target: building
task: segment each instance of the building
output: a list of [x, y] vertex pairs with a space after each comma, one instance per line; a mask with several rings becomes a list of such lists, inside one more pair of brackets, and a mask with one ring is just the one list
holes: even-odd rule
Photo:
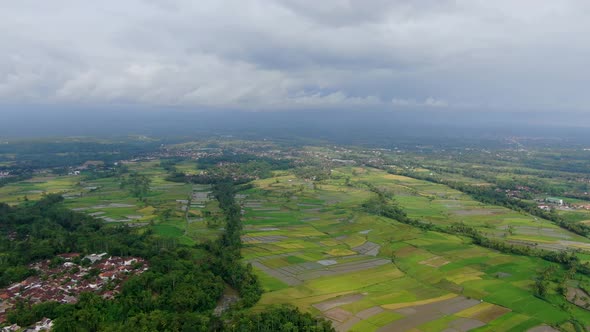
[[7, 332], [18, 331], [22, 328], [16, 324], [12, 324], [14, 325], [7, 326], [1, 329], [2, 332]]
[[45, 318], [38, 322], [37, 322], [34, 328], [33, 327], [34, 331], [50, 331], [53, 325], [53, 323], [51, 319]]
[[545, 199], [545, 202], [562, 206], [564, 203], [562, 199], [551, 197], [549, 197]]
[[90, 260], [93, 265], [96, 261], [102, 260], [101, 259], [108, 253], [102, 253], [100, 254], [91, 254], [84, 257], [84, 259], [86, 259]]

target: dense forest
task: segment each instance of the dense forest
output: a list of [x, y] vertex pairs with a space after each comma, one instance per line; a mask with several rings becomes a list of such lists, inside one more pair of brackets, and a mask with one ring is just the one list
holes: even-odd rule
[[242, 228], [241, 219], [241, 207], [234, 201], [235, 190], [233, 184], [229, 182], [225, 182], [217, 184], [213, 188], [213, 193], [225, 215], [226, 221], [225, 231], [219, 239], [213, 242], [209, 242], [205, 244], [206, 249], [211, 253], [212, 268], [216, 275], [221, 276], [229, 285], [238, 290], [242, 300], [241, 305], [248, 307], [254, 305], [259, 299], [262, 293], [262, 289], [254, 273], [250, 264], [246, 265], [242, 264], [240, 260], [241, 239], [240, 237]]

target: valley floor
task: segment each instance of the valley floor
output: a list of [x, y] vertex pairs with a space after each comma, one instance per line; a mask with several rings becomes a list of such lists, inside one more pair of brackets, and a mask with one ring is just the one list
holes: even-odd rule
[[[462, 222], [477, 229], [488, 237], [514, 244], [556, 251], [575, 249], [582, 263], [590, 262], [590, 240], [563, 229], [548, 221], [501, 207], [483, 204], [460, 192], [443, 185], [391, 174], [373, 167], [334, 167], [329, 179], [316, 182], [296, 177], [292, 171], [275, 171], [273, 177], [254, 181], [253, 188], [240, 192], [236, 198], [242, 207], [244, 231], [242, 236], [244, 261], [252, 265], [266, 291], [254, 311], [273, 304], [290, 303], [305, 311], [331, 320], [338, 331], [409, 331], [418, 332], [441, 331], [554, 331], [553, 326], [565, 331], [576, 331], [571, 319], [590, 327], [590, 311], [569, 303], [556, 289], [567, 270], [539, 258], [506, 254], [474, 245], [468, 238], [420, 229], [384, 217], [368, 214], [361, 205], [375, 195], [371, 187], [392, 194], [395, 200], [412, 219], [444, 226]], [[64, 194], [68, 207], [102, 219], [109, 224], [149, 228], [157, 234], [190, 245], [218, 237], [223, 227], [223, 218], [215, 200], [210, 198], [210, 186], [176, 183], [165, 180], [167, 174], [157, 161], [129, 163], [129, 169], [151, 176], [151, 193], [142, 201], [129, 196], [115, 177], [84, 181], [76, 176], [39, 176], [0, 188], [0, 201], [16, 204], [25, 197], [35, 200], [47, 191]], [[550, 266], [557, 266], [545, 298], [536, 297], [532, 290], [539, 275]], [[577, 275], [564, 281], [569, 293], [578, 294], [580, 282], [589, 283], [588, 276]]]
[[372, 168], [348, 168], [333, 169], [331, 179], [315, 186], [288, 173], [255, 182], [255, 188], [245, 192], [242, 198], [245, 230], [243, 257], [254, 266], [266, 290], [258, 307], [279, 303], [291, 303], [302, 309], [330, 319], [338, 331], [552, 331], [551, 325], [566, 329], [572, 328], [567, 320], [572, 316], [590, 326], [590, 312], [575, 306], [564, 307], [555, 293], [543, 299], [533, 296], [532, 287], [537, 274], [551, 264], [539, 258], [510, 255], [476, 246], [465, 238], [429, 231], [423, 231], [387, 218], [366, 214], [360, 205], [374, 194], [366, 187], [368, 183], [390, 192], [412, 218], [443, 225], [461, 221], [484, 231], [486, 235], [512, 243], [528, 244], [554, 250], [570, 248], [589, 249], [590, 241], [543, 220], [496, 206], [487, 206], [445, 186], [386, 173]]

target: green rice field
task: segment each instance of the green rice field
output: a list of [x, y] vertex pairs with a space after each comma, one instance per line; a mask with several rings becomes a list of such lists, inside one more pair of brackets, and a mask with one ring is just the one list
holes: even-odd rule
[[[467, 238], [430, 231], [424, 231], [388, 218], [367, 214], [360, 205], [374, 195], [368, 184], [390, 193], [411, 218], [444, 226], [459, 222], [475, 227], [487, 236], [514, 244], [529, 245], [549, 250], [576, 250], [582, 261], [590, 261], [590, 240], [560, 228], [548, 221], [501, 207], [482, 204], [462, 193], [446, 186], [396, 175], [368, 167], [340, 167], [332, 170], [330, 179], [315, 183], [297, 177], [289, 171], [276, 172], [273, 177], [254, 181], [252, 188], [240, 192], [237, 199], [243, 210], [242, 256], [244, 261], [251, 264], [266, 291], [253, 311], [278, 303], [290, 303], [305, 311], [329, 319], [338, 331], [524, 331], [544, 325], [573, 331], [572, 320], [590, 327], [590, 312], [564, 301], [558, 293], [557, 284], [566, 271], [561, 267], [538, 258], [511, 255], [476, 246]], [[210, 198], [210, 186], [169, 182], [158, 161], [128, 163], [127, 167], [151, 178], [149, 195], [141, 200], [131, 196], [116, 177], [86, 180], [79, 176], [38, 175], [29, 180], [8, 184], [0, 189], [0, 201], [15, 205], [26, 199], [36, 199], [47, 193], [63, 194], [69, 208], [95, 216], [112, 225], [122, 224], [149, 229], [162, 237], [189, 245], [216, 238], [222, 231], [223, 217], [216, 201]], [[552, 264], [557, 267], [545, 299], [534, 296], [532, 288], [538, 275]], [[571, 286], [588, 281], [586, 276], [577, 274], [569, 282]], [[178, 167], [188, 173], [197, 171], [195, 163], [184, 163]], [[575, 216], [576, 220], [590, 220], [590, 216]]]

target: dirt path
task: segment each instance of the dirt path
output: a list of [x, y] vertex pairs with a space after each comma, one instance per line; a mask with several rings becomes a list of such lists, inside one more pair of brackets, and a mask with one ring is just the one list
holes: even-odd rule
[[360, 294], [353, 294], [338, 297], [337, 298], [322, 302], [312, 305], [316, 308], [323, 312], [342, 305], [353, 303], [359, 301], [365, 297], [364, 295]]
[[538, 326], [530, 329], [526, 332], [558, 332], [558, 330], [546, 325], [542, 325], [540, 326]]
[[220, 299], [218, 300], [216, 308], [214, 310], [214, 315], [219, 316], [225, 311], [234, 303], [238, 302], [240, 298], [238, 292], [227, 284], [226, 283], [224, 291]]

